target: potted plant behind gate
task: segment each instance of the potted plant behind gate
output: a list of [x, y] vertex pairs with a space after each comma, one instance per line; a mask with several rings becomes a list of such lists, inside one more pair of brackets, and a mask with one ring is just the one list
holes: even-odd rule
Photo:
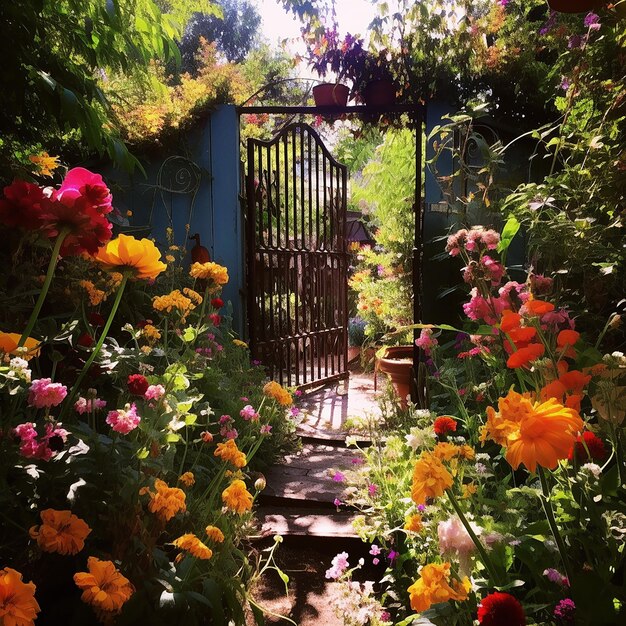
[[366, 52], [359, 68], [359, 74], [354, 78], [353, 92], [360, 101], [364, 102], [367, 106], [382, 107], [394, 104], [396, 100], [397, 87], [391, 67], [392, 60], [385, 49], [377, 54]]
[[350, 363], [356, 360], [361, 355], [361, 351], [366, 339], [365, 331], [366, 321], [359, 317], [349, 318], [348, 327], [348, 362]]
[[315, 45], [310, 62], [311, 67], [321, 78], [325, 78], [329, 71], [337, 75], [336, 83], [323, 82], [313, 87], [313, 95], [316, 106], [346, 106], [350, 95], [350, 88], [340, 81], [345, 80], [354, 81], [356, 76], [361, 73], [366, 53], [363, 47], [363, 40], [348, 34], [340, 42], [336, 29], [325, 31], [320, 38], [315, 40]]
[[410, 394], [411, 373], [413, 364], [413, 353], [414, 349], [412, 345], [400, 345], [396, 346], [387, 346], [378, 351], [377, 356], [376, 368], [388, 376], [393, 386], [400, 403], [402, 410], [406, 409], [408, 405], [408, 398]]

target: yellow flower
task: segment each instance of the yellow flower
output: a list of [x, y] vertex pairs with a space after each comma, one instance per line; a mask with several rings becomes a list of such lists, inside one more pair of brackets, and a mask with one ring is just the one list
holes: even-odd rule
[[86, 280], [81, 280], [78, 284], [86, 291], [89, 297], [90, 303], [93, 306], [97, 306], [102, 303], [106, 299], [107, 295], [103, 290], [97, 289], [92, 281]]
[[534, 472], [537, 465], [553, 470], [558, 465], [558, 461], [567, 457], [575, 441], [577, 435], [583, 428], [583, 422], [576, 410], [561, 405], [555, 398], [550, 398], [545, 402], [536, 402], [511, 390], [506, 397], [499, 400], [499, 412], [497, 413], [490, 406], [488, 412], [488, 420], [483, 432], [483, 438], [489, 438], [506, 447], [506, 459], [515, 470], [523, 463], [529, 471]]
[[75, 555], [83, 549], [86, 536], [92, 531], [86, 523], [68, 510], [61, 510], [47, 509], [40, 512], [42, 522], [41, 526], [32, 526], [29, 531], [31, 538], [35, 539], [42, 550], [46, 552], [54, 552], [64, 555]]
[[221, 286], [227, 283], [229, 279], [227, 268], [213, 262], [199, 263], [197, 262], [192, 264], [190, 271], [190, 276], [193, 278], [205, 280], [210, 280], [217, 286]]
[[165, 257], [165, 259], [168, 263], [172, 263], [175, 261], [175, 257], [170, 254], [167, 254]]
[[468, 498], [477, 493], [477, 486], [473, 483], [469, 483], [467, 484], [463, 484], [462, 487], [463, 498], [467, 499]]
[[210, 559], [213, 555], [212, 550], [207, 546], [197, 537], [191, 533], [187, 533], [172, 542], [174, 546], [179, 548], [188, 552], [193, 556], [199, 559], [206, 560]]
[[43, 176], [51, 177], [53, 173], [60, 165], [58, 156], [50, 156], [47, 152], [43, 152], [39, 155], [30, 155], [29, 159], [38, 169], [38, 173]]
[[421, 531], [423, 527], [422, 519], [421, 515], [417, 514], [413, 514], [405, 519], [404, 529], [407, 531], [416, 533]]
[[34, 596], [36, 588], [35, 583], [22, 583], [22, 573], [7, 567], [0, 570], [0, 621], [5, 626], [34, 626], [34, 622], [40, 609], [37, 601]]
[[17, 348], [21, 335], [16, 333], [5, 333], [0, 331], [0, 352], [22, 357], [26, 360], [29, 360], [39, 354], [39, 346], [40, 342], [30, 337], [27, 338], [24, 344], [21, 348]]
[[112, 561], [104, 561], [92, 556], [88, 560], [88, 572], [79, 572], [74, 575], [74, 582], [83, 592], [81, 596], [82, 601], [93, 606], [99, 616], [109, 618], [120, 611], [125, 602], [134, 594], [134, 588], [130, 581], [119, 572]]
[[98, 263], [106, 270], [123, 272], [131, 269], [134, 278], [147, 280], [156, 278], [160, 273], [166, 269], [166, 265], [160, 261], [161, 253], [150, 239], [139, 240], [131, 236], [120, 234], [117, 238], [112, 240], [97, 251], [93, 258]]
[[245, 342], [241, 340], [237, 339], [233, 339], [233, 343], [235, 346], [244, 348], [248, 348], [248, 344]]
[[179, 476], [178, 481], [184, 485], [184, 486], [189, 487], [195, 484], [195, 478], [193, 473], [189, 471], [188, 471]]
[[213, 455], [231, 463], [238, 468], [243, 468], [246, 464], [246, 455], [239, 450], [234, 440], [230, 439], [225, 442], [218, 443]]
[[475, 452], [471, 446], [464, 444], [460, 446], [446, 442], [439, 442], [435, 447], [432, 452], [435, 457], [443, 461], [450, 461], [456, 458], [461, 458], [471, 460], [475, 457]]
[[154, 310], [161, 312], [170, 312], [174, 309], [178, 310], [184, 317], [187, 313], [195, 308], [195, 306], [190, 298], [183, 295], [180, 290], [176, 289], [166, 295], [154, 297], [152, 302]]
[[154, 343], [161, 338], [161, 334], [159, 330], [155, 326], [151, 324], [146, 324], [141, 330], [141, 337], [151, 344]]
[[243, 480], [235, 479], [222, 493], [222, 500], [225, 506], [232, 511], [241, 514], [252, 509], [253, 496], [247, 491], [246, 486]]
[[427, 498], [433, 498], [441, 496], [445, 490], [451, 487], [453, 483], [453, 478], [441, 461], [441, 460], [429, 452], [423, 452], [414, 467], [411, 496], [412, 500], [418, 505], [425, 503]]
[[293, 401], [290, 393], [278, 383], [274, 381], [270, 381], [264, 386], [263, 391], [265, 395], [277, 401], [281, 406], [290, 407]]
[[423, 567], [420, 573], [420, 578], [407, 589], [410, 595], [411, 608], [418, 613], [428, 610], [431, 605], [451, 600], [460, 601], [466, 600], [471, 586], [467, 577], [460, 581], [456, 580], [450, 581], [450, 562], [441, 564], [428, 564]]
[[209, 524], [206, 528], [206, 533], [208, 538], [217, 543], [223, 543], [225, 539], [223, 532], [217, 527]]
[[146, 492], [150, 495], [150, 501], [148, 505], [149, 510], [157, 516], [161, 521], [167, 522], [179, 512], [184, 512], [186, 509], [186, 495], [181, 489], [169, 487], [163, 480], [156, 479], [154, 485], [157, 493], [152, 492], [148, 489], [143, 490], [139, 493]]
[[184, 288], [183, 291], [184, 294], [193, 301], [195, 305], [199, 305], [203, 302], [203, 297], [197, 292], [192, 289], [188, 288]]

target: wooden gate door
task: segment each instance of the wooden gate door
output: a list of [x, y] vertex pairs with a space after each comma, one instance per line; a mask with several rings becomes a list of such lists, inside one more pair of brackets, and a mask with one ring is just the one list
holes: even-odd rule
[[253, 357], [261, 361], [271, 377], [284, 385], [305, 388], [347, 378], [347, 295], [346, 204], [347, 168], [335, 160], [312, 127], [302, 122], [284, 127], [271, 141], [248, 140], [246, 193], [247, 306], [250, 346]]

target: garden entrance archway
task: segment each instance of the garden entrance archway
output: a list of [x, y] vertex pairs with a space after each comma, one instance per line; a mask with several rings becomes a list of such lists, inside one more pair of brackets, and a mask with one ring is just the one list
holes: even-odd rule
[[347, 361], [347, 322], [348, 316], [347, 283], [348, 256], [346, 246], [347, 168], [334, 159], [315, 130], [310, 125], [298, 122], [284, 127], [269, 141], [249, 139], [247, 145], [246, 202], [247, 304], [250, 347], [253, 357], [260, 360], [272, 378], [284, 385], [307, 388], [348, 378]]

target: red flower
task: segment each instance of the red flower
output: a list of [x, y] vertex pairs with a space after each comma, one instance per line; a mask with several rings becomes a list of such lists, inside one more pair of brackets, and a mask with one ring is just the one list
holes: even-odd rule
[[142, 396], [144, 395], [149, 386], [149, 382], [143, 375], [139, 374], [133, 374], [128, 376], [127, 385], [129, 390], [131, 394]]
[[104, 326], [106, 321], [103, 316], [97, 313], [93, 312], [89, 314], [88, 319], [89, 323], [95, 328]]
[[104, 215], [112, 211], [112, 197], [110, 191], [104, 182], [101, 175], [93, 173], [81, 167], [76, 167], [68, 172], [59, 189], [59, 193], [63, 194], [69, 191], [79, 194], [87, 201], [92, 208], [102, 215]]
[[224, 305], [224, 301], [220, 298], [213, 298], [211, 301], [211, 305], [216, 309], [221, 309]]
[[510, 356], [507, 361], [507, 366], [510, 368], [515, 368], [522, 367], [539, 358], [544, 354], [545, 349], [543, 345], [534, 343], [519, 349]]
[[218, 313], [213, 313], [209, 315], [209, 318], [212, 322], [215, 327], [219, 326], [221, 322], [221, 317]]
[[448, 432], [452, 432], [456, 431], [457, 426], [457, 422], [452, 417], [448, 416], [440, 416], [435, 419], [434, 424], [434, 428], [436, 435], [441, 436], [447, 434]]
[[526, 622], [524, 612], [522, 607], [518, 600], [508, 593], [498, 592], [494, 592], [485, 597], [479, 605], [477, 615], [480, 626], [525, 626]]
[[606, 459], [607, 451], [603, 440], [590, 431], [585, 431], [583, 434], [578, 436], [567, 459], [571, 462], [575, 459], [580, 463], [584, 463], [592, 461], [597, 461], [602, 462]]
[[29, 230], [35, 230], [40, 227], [41, 223], [40, 215], [42, 202], [46, 201], [44, 190], [40, 187], [34, 184], [22, 181], [16, 181], [4, 188], [4, 198], [0, 200], [0, 222], [9, 227], [14, 227], [23, 228]]
[[77, 344], [83, 347], [90, 347], [94, 344], [94, 340], [93, 338], [89, 333], [85, 332], [86, 333], [83, 333], [78, 337]]

